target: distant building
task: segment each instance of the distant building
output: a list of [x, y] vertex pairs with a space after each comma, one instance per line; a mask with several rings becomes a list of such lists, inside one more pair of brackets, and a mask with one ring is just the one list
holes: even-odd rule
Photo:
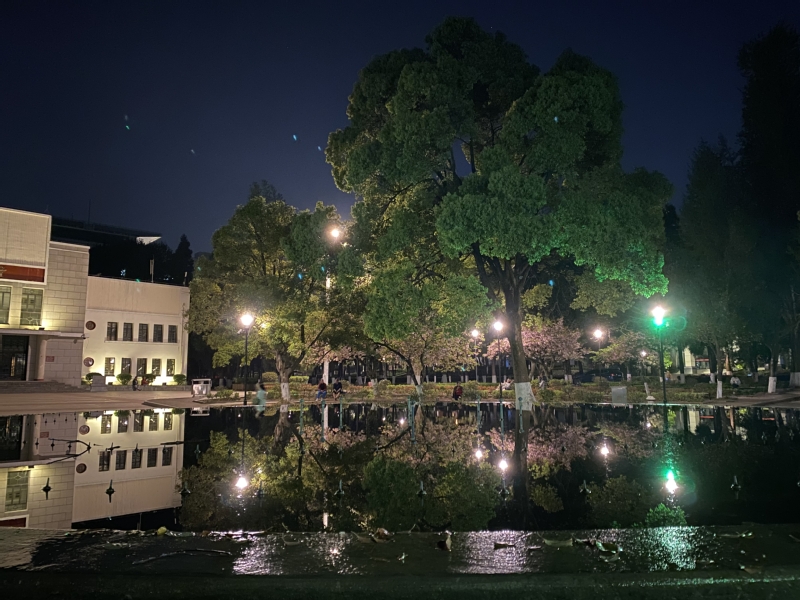
[[80, 378], [89, 254], [86, 246], [51, 241], [51, 216], [0, 208], [0, 379], [31, 380], [52, 380], [78, 386]]
[[115, 383], [117, 375], [124, 373], [140, 377], [153, 375], [152, 385], [170, 384], [176, 374], [186, 374], [188, 343], [188, 333], [185, 329], [185, 313], [189, 307], [190, 293], [188, 288], [162, 284], [93, 277], [89, 277], [87, 294], [82, 369], [84, 375], [91, 372], [104, 374], [108, 383]]
[[84, 245], [95, 247], [99, 245], [112, 244], [124, 241], [135, 241], [145, 244], [153, 243], [161, 239], [161, 234], [157, 233], [100, 224], [79, 221], [57, 217], [52, 217], [52, 227], [51, 240], [56, 241]]

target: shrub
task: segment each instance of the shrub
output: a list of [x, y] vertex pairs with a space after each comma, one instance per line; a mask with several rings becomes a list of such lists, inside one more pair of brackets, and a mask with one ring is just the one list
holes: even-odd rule
[[186, 409], [180, 408], [173, 408], [171, 412], [176, 415], [180, 415], [184, 414], [185, 410]]
[[183, 385], [186, 383], [187, 379], [186, 375], [182, 374], [177, 374], [173, 376], [173, 381], [178, 385]]
[[388, 396], [390, 381], [386, 379], [384, 379], [377, 382], [373, 389], [374, 393], [374, 397], [379, 398], [384, 398]]
[[116, 376], [117, 381], [122, 385], [129, 385], [131, 380], [132, 380], [132, 375], [127, 373], [121, 373]]
[[657, 506], [649, 510], [645, 519], [645, 525], [648, 527], [684, 526], [687, 524], [684, 511], [680, 507], [670, 508], [661, 503]]
[[216, 392], [212, 397], [217, 398], [225, 399], [233, 397], [233, 390], [225, 388], [218, 388]]
[[102, 373], [94, 372], [90, 372], [85, 375], [85, 380], [87, 383], [91, 383], [94, 376], [103, 376]]
[[467, 401], [477, 401], [481, 396], [480, 389], [476, 381], [469, 381], [463, 384], [463, 394], [462, 398]]
[[292, 375], [294, 376], [290, 376], [289, 381], [290, 383], [301, 384], [307, 384], [308, 382], [308, 376], [304, 375]]
[[624, 527], [629, 527], [636, 523], [641, 523], [647, 513], [646, 491], [641, 485], [634, 481], [630, 481], [624, 476], [608, 479], [603, 487], [594, 489], [588, 499], [594, 525], [600, 527], [610, 527], [613, 521]]
[[129, 416], [130, 412], [127, 410], [118, 410], [113, 413], [119, 418], [124, 418]]
[[271, 384], [278, 383], [278, 377], [277, 373], [271, 372], [263, 372], [262, 375], [262, 382]]

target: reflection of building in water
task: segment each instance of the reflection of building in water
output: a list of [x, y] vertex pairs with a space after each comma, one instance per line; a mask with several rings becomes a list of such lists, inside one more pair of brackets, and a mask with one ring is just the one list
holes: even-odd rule
[[88, 287], [83, 366], [83, 373], [97, 372], [105, 375], [108, 383], [115, 383], [117, 375], [124, 374], [147, 379], [151, 384], [160, 385], [173, 383], [173, 375], [186, 374], [186, 357], [188, 346], [188, 335], [184, 328], [184, 315], [189, 306], [189, 289], [184, 287], [134, 281], [88, 277]]
[[[16, 526], [40, 528], [69, 528], [73, 523], [152, 511], [180, 506], [181, 499], [177, 491], [178, 477], [183, 460], [184, 417], [167, 408], [143, 411], [111, 411], [87, 413], [60, 413], [0, 417], [0, 494], [6, 499], [0, 514], [0, 526]], [[115, 490], [109, 499], [108, 488]]]

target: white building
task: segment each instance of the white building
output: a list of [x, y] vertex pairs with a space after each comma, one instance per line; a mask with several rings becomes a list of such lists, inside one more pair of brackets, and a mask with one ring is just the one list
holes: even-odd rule
[[155, 375], [152, 385], [172, 384], [174, 374], [186, 374], [188, 335], [185, 329], [185, 313], [189, 306], [190, 293], [187, 287], [95, 277], [89, 277], [84, 335], [82, 374], [94, 372], [104, 374], [108, 383], [116, 383], [116, 376], [123, 373], [134, 376]]
[[51, 216], [4, 208], [0, 208], [0, 380], [54, 380], [70, 385], [79, 385], [81, 376], [80, 361], [83, 354], [83, 331], [89, 256], [88, 247], [50, 241]]

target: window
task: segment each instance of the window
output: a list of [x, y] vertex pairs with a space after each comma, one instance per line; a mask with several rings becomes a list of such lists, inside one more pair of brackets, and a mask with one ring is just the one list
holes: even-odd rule
[[22, 292], [20, 322], [21, 326], [41, 326], [41, 317], [43, 297], [43, 290], [39, 289], [22, 288]]
[[174, 376], [175, 374], [175, 359], [167, 359], [167, 363], [166, 368], [167, 368], [166, 375], [169, 376]]
[[156, 376], [160, 376], [161, 374], [161, 359], [152, 359], [151, 371], [152, 375]]
[[132, 451], [132, 457], [131, 468], [136, 469], [141, 468], [142, 462], [142, 450], [137, 448]]
[[115, 357], [106, 357], [105, 360], [104, 374], [107, 376], [114, 376], [115, 372]]
[[152, 448], [148, 449], [147, 462], [147, 466], [148, 468], [157, 466], [157, 462], [158, 448]]
[[162, 466], [170, 466], [172, 459], [173, 447], [169, 446], [163, 448], [162, 453]]
[[18, 471], [8, 471], [7, 476], [7, 482], [5, 502], [5, 511], [9, 511], [26, 510], [29, 484], [29, 469]]
[[117, 433], [127, 433], [129, 425], [129, 416], [118, 416], [118, 424]]
[[131, 359], [129, 358], [122, 358], [121, 361], [121, 373], [130, 375], [131, 373]]
[[164, 431], [171, 431], [173, 428], [173, 414], [171, 413], [166, 413], [164, 416]]
[[0, 286], [0, 324], [9, 324], [9, 316], [11, 296], [11, 292], [12, 288], [7, 286]]
[[145, 375], [147, 371], [147, 358], [139, 358], [137, 360], [136, 375], [140, 377]]
[[163, 342], [163, 325], [159, 324], [154, 324], [153, 333], [153, 342]]
[[116, 450], [116, 459], [115, 470], [123, 470], [126, 468], [127, 458], [127, 450]]
[[111, 452], [109, 451], [99, 451], [99, 471], [101, 472], [110, 471]]
[[178, 341], [177, 330], [177, 326], [173, 325], [169, 325], [168, 328], [168, 343], [177, 343]]
[[136, 432], [144, 432], [144, 413], [141, 411], [134, 411], [133, 422], [134, 426], [133, 431]]
[[106, 341], [117, 341], [118, 337], [118, 323], [114, 322], [107, 322], [107, 330]]
[[101, 422], [101, 434], [111, 434], [111, 415], [102, 415]]
[[150, 415], [149, 422], [149, 431], [158, 431], [159, 427], [159, 413], [155, 413]]
[[123, 341], [133, 341], [133, 323], [123, 323]]
[[149, 337], [148, 324], [139, 324], [138, 339], [139, 342], [148, 342]]

